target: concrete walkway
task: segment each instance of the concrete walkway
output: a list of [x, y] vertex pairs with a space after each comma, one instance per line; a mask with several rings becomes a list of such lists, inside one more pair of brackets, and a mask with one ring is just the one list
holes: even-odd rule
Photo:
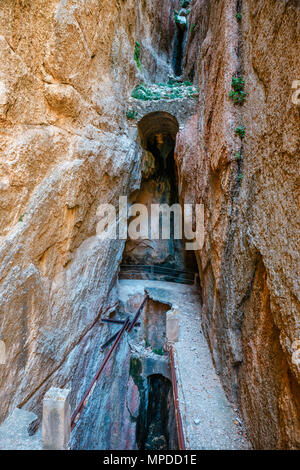
[[196, 450], [210, 450], [214, 449], [239, 450], [251, 448], [244, 434], [243, 424], [238, 414], [227, 400], [221, 384], [213, 365], [207, 343], [202, 333], [200, 321], [201, 305], [197, 288], [193, 286], [166, 282], [141, 280], [119, 280], [119, 297], [124, 304], [129, 297], [142, 293], [147, 289], [151, 299], [178, 307], [179, 315], [179, 341], [174, 344], [174, 358], [177, 378], [180, 408], [184, 431], [186, 445], [187, 449]]

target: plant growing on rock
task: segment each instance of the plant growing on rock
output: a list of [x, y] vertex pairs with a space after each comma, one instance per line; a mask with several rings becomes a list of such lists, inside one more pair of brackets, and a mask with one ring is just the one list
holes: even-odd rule
[[239, 76], [234, 76], [232, 79], [232, 89], [229, 95], [235, 104], [240, 104], [241, 106], [245, 102], [247, 94], [248, 93], [244, 92], [245, 82], [243, 78]]
[[231, 97], [235, 104], [240, 104], [240, 105], [244, 104], [244, 103], [246, 99], [247, 94], [244, 92], [243, 91], [239, 92], [231, 91], [229, 96]]
[[240, 160], [242, 159], [241, 152], [242, 151], [240, 151], [236, 153], [234, 157], [235, 159], [239, 161]]
[[235, 134], [239, 136], [242, 140], [245, 136], [245, 126], [241, 125], [235, 128]]
[[240, 22], [241, 22], [242, 18], [242, 14], [241, 13], [237, 13], [236, 16], [237, 21]]
[[137, 41], [136, 40], [134, 54], [134, 59], [136, 63], [138, 68], [141, 70], [140, 54], [141, 50], [141, 46], [139, 42]]
[[127, 111], [126, 115], [128, 119], [133, 120], [137, 118], [138, 114], [137, 112], [132, 109], [131, 109]]

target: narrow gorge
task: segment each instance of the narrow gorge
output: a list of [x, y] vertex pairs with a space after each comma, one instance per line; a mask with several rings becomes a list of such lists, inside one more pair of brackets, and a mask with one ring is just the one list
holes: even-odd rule
[[[69, 395], [72, 429], [65, 447], [71, 450], [300, 450], [299, 176], [300, 132], [300, 0], [2, 0], [0, 7], [0, 379], [0, 449], [38, 449], [45, 448], [45, 397], [52, 387]], [[189, 236], [184, 210], [189, 207], [203, 208], [201, 244], [192, 243], [198, 235], [198, 223], [193, 216]], [[103, 222], [102, 207], [117, 219]], [[100, 226], [116, 236], [99, 237]], [[158, 225], [170, 215], [170, 227]], [[95, 378], [105, 358], [101, 377]], [[153, 213], [159, 228], [153, 229]], [[180, 231], [174, 220], [182, 222]], [[139, 231], [141, 237], [128, 236]]]

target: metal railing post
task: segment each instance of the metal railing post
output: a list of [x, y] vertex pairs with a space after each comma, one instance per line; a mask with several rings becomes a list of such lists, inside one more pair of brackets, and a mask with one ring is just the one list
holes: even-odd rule
[[51, 387], [45, 395], [43, 401], [42, 433], [43, 450], [64, 450], [68, 449], [70, 438], [71, 425], [70, 408], [70, 390]]

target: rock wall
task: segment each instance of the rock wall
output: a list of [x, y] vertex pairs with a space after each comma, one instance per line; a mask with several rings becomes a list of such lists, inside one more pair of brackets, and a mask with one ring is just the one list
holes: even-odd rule
[[[124, 246], [118, 241], [101, 241], [95, 237], [97, 208], [100, 203], [116, 202], [120, 194], [130, 195], [140, 187], [142, 150], [137, 141], [137, 131], [126, 119], [130, 91], [141, 81], [165, 81], [171, 71], [172, 47], [175, 29], [173, 10], [179, 6], [179, 0], [87, 0], [48, 0], [2, 0], [0, 8], [0, 122], [0, 340], [6, 344], [6, 365], [0, 365], [0, 422], [17, 406], [38, 412], [42, 396], [51, 385], [71, 387], [73, 409], [98, 365], [98, 352], [105, 330], [99, 326], [98, 319], [116, 303], [115, 281]], [[299, 77], [300, 8], [298, 0], [193, 0], [189, 22], [189, 30], [183, 62], [185, 77], [200, 82], [199, 109], [177, 136], [176, 157], [181, 202], [205, 204], [205, 245], [197, 255], [203, 293], [203, 325], [217, 371], [221, 375], [228, 397], [239, 402], [254, 448], [300, 448], [299, 289], [297, 282], [297, 229], [296, 184], [299, 171], [299, 109], [291, 102], [291, 83]], [[232, 76], [242, 72], [246, 80], [247, 102], [239, 108], [229, 98]], [[141, 44], [140, 67], [134, 60], [136, 40]], [[245, 139], [234, 134], [238, 125], [245, 125]], [[96, 399], [88, 412], [97, 414]]]
[[[120, 344], [107, 364], [99, 381], [87, 403], [78, 423], [72, 432], [71, 441], [71, 449], [76, 450], [122, 450], [155, 449], [178, 448], [177, 441], [177, 435], [171, 381], [171, 373], [167, 354], [163, 353], [166, 336], [166, 312], [171, 308], [167, 305], [148, 299], [139, 320], [140, 325], [129, 334], [125, 334]], [[120, 310], [110, 318], [126, 319], [130, 315], [134, 316], [144, 297], [139, 293], [124, 292], [124, 287], [120, 303]], [[94, 342], [95, 347], [90, 362], [94, 364], [100, 364], [99, 355], [100, 343]], [[83, 395], [90, 383], [90, 377], [86, 376], [81, 380], [79, 397]], [[120, 328], [116, 325], [112, 325], [105, 330], [106, 338], [110, 337]], [[162, 417], [161, 422], [157, 417], [162, 409]], [[96, 341], [102, 337], [98, 333]], [[85, 368], [85, 364], [81, 362], [80, 366]]]
[[[96, 239], [97, 208], [100, 203], [115, 203], [120, 194], [129, 194], [139, 187], [141, 175], [141, 149], [137, 142], [137, 131], [130, 129], [126, 115], [128, 98], [135, 85], [148, 77], [159, 80], [166, 79], [170, 69], [171, 45], [174, 27], [170, 12], [175, 2], [99, 0], [78, 1], [3, 0], [0, 7], [1, 34], [0, 39], [0, 117], [1, 121], [0, 144], [0, 236], [0, 333], [6, 347], [7, 357], [0, 374], [1, 420], [18, 405], [35, 410], [46, 390], [52, 385], [71, 386], [73, 407], [84, 385], [97, 366], [97, 360], [91, 365], [94, 351], [101, 343], [98, 319], [116, 300], [114, 286], [123, 248], [123, 242]], [[135, 41], [141, 44], [141, 70], [134, 60]]]
[[[190, 21], [195, 25], [188, 39], [188, 48], [184, 63], [186, 77], [193, 75], [199, 79], [200, 95], [198, 112], [177, 138], [176, 154], [182, 202], [204, 203], [205, 209], [205, 245], [197, 255], [203, 293], [203, 325], [217, 370], [222, 378], [228, 397], [239, 402], [250, 438], [255, 448], [274, 449], [300, 449], [300, 436], [299, 285], [297, 281], [297, 233], [298, 229], [296, 184], [299, 172], [299, 107], [292, 104], [292, 81], [299, 78], [300, 60], [296, 51], [300, 45], [300, 4], [296, 1], [263, 0], [213, 1], [198, 0], [193, 3]], [[235, 106], [229, 98], [232, 76], [240, 72], [246, 80], [247, 101], [243, 106]], [[241, 125], [245, 126], [245, 139], [235, 135], [235, 128]]]

